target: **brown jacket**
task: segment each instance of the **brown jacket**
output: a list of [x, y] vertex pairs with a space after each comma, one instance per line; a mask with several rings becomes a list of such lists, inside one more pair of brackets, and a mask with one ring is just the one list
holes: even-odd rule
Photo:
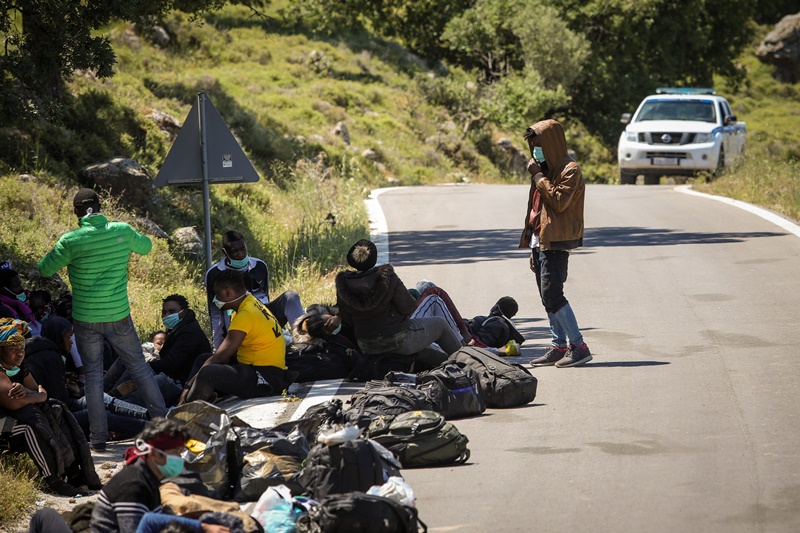
[[569, 250], [582, 246], [584, 229], [584, 207], [585, 185], [579, 165], [568, 155], [565, 136], [562, 126], [555, 120], [549, 119], [535, 123], [532, 127], [541, 140], [542, 148], [549, 169], [548, 174], [535, 185], [532, 178], [525, 219], [519, 247], [524, 248], [530, 247], [533, 229], [530, 223], [534, 193], [537, 189], [542, 198], [541, 225], [539, 236], [541, 250]]

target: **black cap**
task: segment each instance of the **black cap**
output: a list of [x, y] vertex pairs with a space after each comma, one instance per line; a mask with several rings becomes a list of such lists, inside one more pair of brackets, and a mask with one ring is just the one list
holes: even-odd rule
[[99, 196], [93, 189], [85, 188], [78, 191], [75, 196], [73, 201], [74, 207], [79, 207], [99, 204]]
[[363, 239], [356, 242], [350, 249], [347, 254], [347, 261], [350, 266], [359, 271], [365, 271], [374, 267], [377, 261], [378, 252], [375, 244], [367, 239]]

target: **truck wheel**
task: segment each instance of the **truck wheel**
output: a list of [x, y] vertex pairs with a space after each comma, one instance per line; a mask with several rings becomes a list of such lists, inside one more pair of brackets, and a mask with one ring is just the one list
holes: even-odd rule
[[644, 180], [644, 184], [647, 185], [656, 185], [660, 184], [660, 176], [654, 175], [645, 175]]
[[623, 172], [625, 171], [620, 170], [620, 185], [635, 185], [636, 181], [636, 174], [629, 173]]

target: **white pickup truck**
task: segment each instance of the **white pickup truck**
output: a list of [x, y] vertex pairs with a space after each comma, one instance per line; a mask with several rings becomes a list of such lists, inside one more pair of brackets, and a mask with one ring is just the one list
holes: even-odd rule
[[717, 95], [713, 89], [659, 88], [656, 95], [646, 97], [632, 116], [628, 113], [622, 115], [621, 122], [627, 125], [620, 137], [618, 147], [618, 160], [621, 184], [634, 184], [638, 175], [644, 175], [644, 184], [658, 184], [661, 175], [692, 176], [703, 170], [714, 176], [731, 165], [745, 150], [747, 136], [745, 123], [738, 122], [726, 99]]

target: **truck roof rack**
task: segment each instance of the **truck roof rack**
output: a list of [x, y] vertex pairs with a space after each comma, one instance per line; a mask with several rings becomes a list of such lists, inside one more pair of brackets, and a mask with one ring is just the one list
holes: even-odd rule
[[711, 88], [700, 88], [678, 87], [660, 87], [656, 89], [656, 94], [692, 94], [715, 95], [716, 93], [715, 89]]

